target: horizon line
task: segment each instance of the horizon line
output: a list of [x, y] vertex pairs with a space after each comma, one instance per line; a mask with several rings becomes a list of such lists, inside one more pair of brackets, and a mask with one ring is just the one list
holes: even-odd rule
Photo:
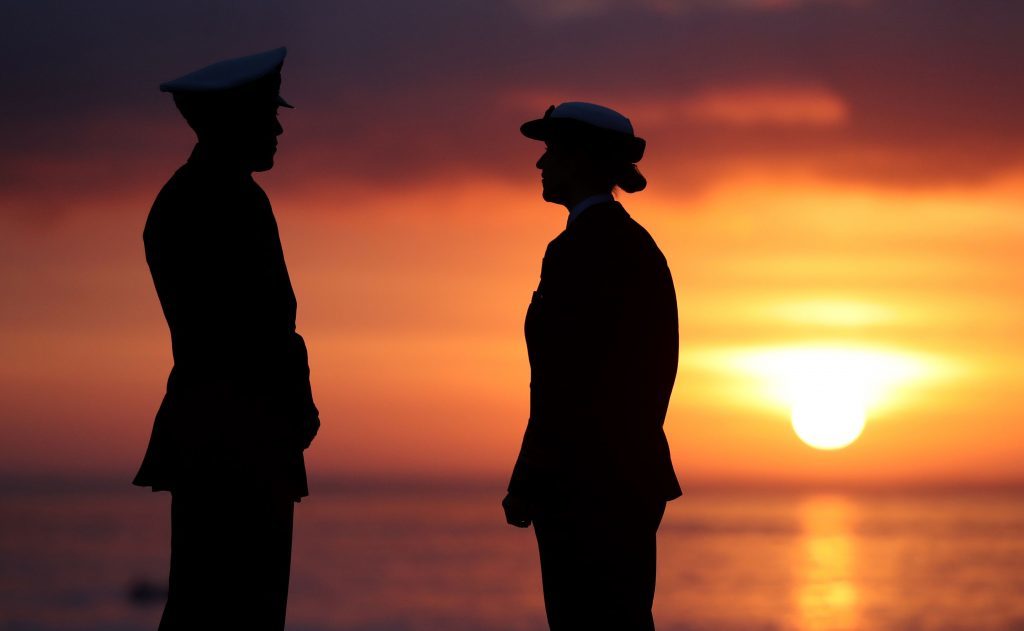
[[[796, 480], [688, 479], [684, 476], [680, 481], [683, 491], [682, 499], [695, 493], [871, 493], [876, 494], [918, 492], [991, 492], [1024, 490], [1024, 479], [926, 480], [876, 481], [824, 480], [804, 481]], [[482, 492], [493, 490], [496, 494], [505, 494], [508, 477], [440, 474], [365, 474], [333, 473], [309, 477], [310, 496], [320, 493]], [[131, 484], [132, 475], [105, 473], [20, 473], [0, 472], [0, 493], [35, 492], [73, 492], [130, 490], [147, 491], [147, 487], [136, 487]]]

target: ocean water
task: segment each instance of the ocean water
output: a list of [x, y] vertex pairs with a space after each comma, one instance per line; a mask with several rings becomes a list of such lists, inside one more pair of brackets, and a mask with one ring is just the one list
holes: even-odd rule
[[[659, 536], [659, 584], [654, 612], [660, 631], [1024, 631], [1024, 493], [981, 491], [867, 494], [697, 491], [669, 505]], [[484, 631], [545, 629], [538, 562], [532, 533], [505, 526], [500, 508], [501, 490], [316, 489], [297, 508], [288, 629], [296, 631]], [[5, 491], [0, 495], [0, 631], [82, 630], [127, 631], [155, 629], [161, 610], [160, 593], [167, 572], [169, 496], [127, 487], [116, 489]], [[131, 591], [152, 584], [152, 598], [130, 598]]]

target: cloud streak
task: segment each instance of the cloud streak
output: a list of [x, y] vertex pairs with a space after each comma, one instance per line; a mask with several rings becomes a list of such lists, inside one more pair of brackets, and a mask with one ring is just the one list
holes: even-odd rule
[[135, 199], [144, 183], [148, 197], [186, 153], [190, 135], [156, 84], [214, 59], [289, 44], [283, 90], [300, 108], [286, 114], [282, 158], [295, 166], [279, 183], [297, 191], [332, 181], [336, 186], [409, 186], [438, 178], [496, 178], [518, 183], [531, 176], [537, 148], [517, 135], [518, 124], [551, 103], [577, 99], [601, 101], [624, 110], [651, 145], [646, 172], [685, 193], [730, 176], [737, 165], [802, 169], [821, 177], [899, 187], [976, 182], [1022, 167], [1024, 85], [1017, 78], [1024, 56], [1016, 26], [1024, 20], [1024, 5], [987, 0], [794, 1], [662, 2], [634, 6], [619, 2], [567, 3], [584, 8], [557, 18], [538, 16], [521, 0], [493, 2], [388, 0], [381, 2], [251, 3], [243, 14], [228, 2], [194, 2], [168, 7], [119, 1], [90, 4], [88, 9], [59, 3], [15, 3], [4, 8], [2, 48], [6, 58], [17, 60], [6, 82], [14, 99], [0, 129], [6, 140], [0, 156], [0, 214], [47, 218], [96, 201], [97, 196]]

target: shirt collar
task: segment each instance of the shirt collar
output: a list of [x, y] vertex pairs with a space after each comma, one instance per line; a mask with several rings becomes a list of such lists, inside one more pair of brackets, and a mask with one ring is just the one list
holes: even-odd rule
[[584, 199], [569, 209], [569, 215], [567, 225], [572, 223], [575, 219], [587, 209], [595, 205], [603, 203], [614, 202], [614, 197], [609, 193], [604, 193], [590, 196]]

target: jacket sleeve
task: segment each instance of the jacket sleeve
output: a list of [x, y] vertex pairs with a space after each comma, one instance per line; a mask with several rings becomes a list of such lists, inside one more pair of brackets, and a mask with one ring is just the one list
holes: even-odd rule
[[[175, 217], [146, 231], [147, 257], [172, 333], [176, 365], [208, 387], [219, 389], [225, 396], [242, 401], [256, 401], [289, 417], [316, 415], [310, 388], [307, 353], [303, 340], [294, 330], [294, 300], [282, 258], [275, 256], [276, 226], [257, 223], [240, 225], [211, 220], [202, 223]], [[188, 217], [200, 217], [203, 213], [191, 212]]]

